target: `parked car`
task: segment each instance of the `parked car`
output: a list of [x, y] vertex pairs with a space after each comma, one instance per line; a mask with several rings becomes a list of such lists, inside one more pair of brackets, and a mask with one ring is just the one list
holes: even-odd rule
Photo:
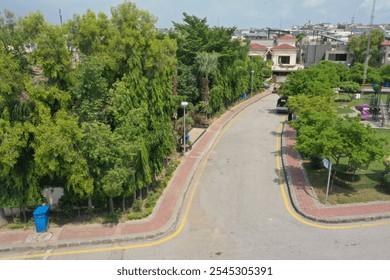
[[282, 95], [284, 96], [279, 97], [278, 101], [277, 99], [276, 112], [279, 113], [289, 113], [289, 110], [287, 106], [288, 96]]

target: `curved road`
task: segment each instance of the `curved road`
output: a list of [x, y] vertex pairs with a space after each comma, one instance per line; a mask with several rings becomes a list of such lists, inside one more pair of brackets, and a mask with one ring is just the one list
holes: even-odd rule
[[[120, 244], [106, 245], [103, 249], [97, 246], [82, 249], [94, 249], [96, 252], [80, 252], [81, 248], [61, 249], [49, 252], [69, 251], [69, 254], [58, 256], [47, 255], [47, 259], [363, 259], [389, 259], [390, 243], [390, 226], [368, 227], [360, 227], [352, 229], [326, 229], [310, 226], [295, 219], [287, 210], [283, 199], [278, 172], [278, 163], [277, 142], [283, 117], [274, 113], [277, 95], [269, 95], [240, 113], [224, 130], [211, 151], [199, 167], [192, 184], [189, 194], [194, 193], [191, 203], [185, 225], [176, 237], [159, 245], [150, 246], [146, 243], [144, 248], [124, 250], [114, 246], [130, 245]], [[43, 252], [30, 251], [29, 255]], [[112, 250], [105, 249], [113, 246]]]

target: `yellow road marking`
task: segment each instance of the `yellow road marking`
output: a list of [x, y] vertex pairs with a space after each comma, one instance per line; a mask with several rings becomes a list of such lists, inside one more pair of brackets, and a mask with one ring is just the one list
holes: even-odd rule
[[[323, 229], [349, 229], [367, 227], [381, 226], [386, 225], [390, 225], [390, 221], [385, 221], [373, 223], [365, 223], [341, 225], [332, 225], [318, 224], [304, 219], [296, 214], [296, 212], [291, 208], [288, 197], [286, 193], [281, 173], [281, 162], [280, 158], [283, 154], [279, 153], [279, 156], [276, 157], [279, 182], [280, 189], [285, 206], [286, 209], [290, 215], [300, 222], [309, 226], [315, 227]], [[278, 128], [278, 135], [276, 139], [276, 152], [280, 151], [280, 143], [283, 125], [286, 118], [283, 118]]]

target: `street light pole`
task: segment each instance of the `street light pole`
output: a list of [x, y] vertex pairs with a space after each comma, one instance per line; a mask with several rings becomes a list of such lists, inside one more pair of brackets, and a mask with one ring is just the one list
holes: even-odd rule
[[186, 141], [185, 137], [186, 135], [185, 131], [186, 133], [185, 126], [185, 118], [186, 116], [185, 109], [188, 105], [188, 102], [181, 102], [181, 107], [182, 107], [184, 111], [183, 118], [183, 155], [185, 155], [186, 145]]
[[253, 86], [253, 78], [254, 70], [252, 70], [251, 73], [251, 96], [252, 98]]

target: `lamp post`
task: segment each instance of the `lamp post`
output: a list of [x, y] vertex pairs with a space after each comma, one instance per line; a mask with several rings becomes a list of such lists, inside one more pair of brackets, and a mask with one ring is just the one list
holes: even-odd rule
[[183, 101], [182, 103], [181, 101], [181, 107], [182, 107], [184, 111], [183, 120], [183, 155], [185, 155], [186, 140], [185, 137], [186, 136], [185, 121], [186, 114], [185, 113], [185, 109], [188, 105], [188, 102]]
[[251, 96], [252, 98], [253, 86], [253, 78], [254, 70], [252, 70], [251, 73]]

